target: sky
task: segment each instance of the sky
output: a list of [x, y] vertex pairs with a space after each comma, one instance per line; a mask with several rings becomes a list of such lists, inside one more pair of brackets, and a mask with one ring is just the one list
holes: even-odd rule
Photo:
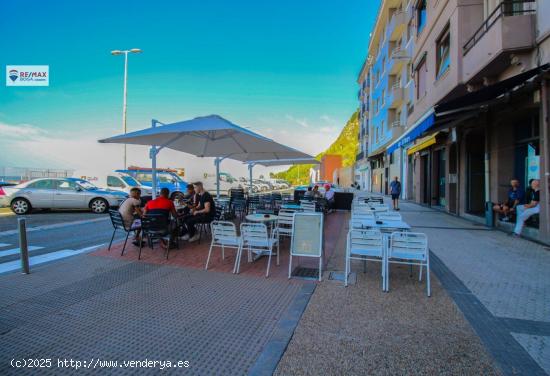
[[[129, 131], [150, 127], [152, 117], [166, 123], [217, 113], [237, 124], [313, 155], [323, 151], [338, 135], [348, 118], [358, 107], [356, 79], [367, 51], [369, 35], [376, 16], [379, 0], [348, 0], [341, 2], [330, 0], [283, 0], [272, 2], [245, 0], [159, 1], [36, 1], [0, 1], [0, 36], [0, 64], [5, 72], [5, 65], [49, 65], [50, 87], [6, 87], [5, 82], [0, 85], [0, 166], [19, 166], [80, 169], [87, 168], [115, 169], [122, 167], [122, 146], [97, 144], [98, 139], [122, 133], [123, 56], [111, 56], [110, 50], [140, 48], [143, 53], [129, 55], [127, 127]], [[159, 154], [159, 165], [163, 167], [184, 167], [199, 164], [201, 169], [213, 167], [212, 161], [198, 161], [178, 152], [164, 151]], [[150, 165], [146, 147], [132, 146], [128, 148], [128, 164]], [[244, 170], [239, 163], [227, 163], [225, 169], [234, 169], [238, 175]]]

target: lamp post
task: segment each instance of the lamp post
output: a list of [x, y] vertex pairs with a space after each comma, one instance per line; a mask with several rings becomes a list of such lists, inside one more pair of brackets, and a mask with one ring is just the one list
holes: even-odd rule
[[[123, 102], [123, 116], [122, 120], [123, 124], [123, 133], [126, 134], [127, 132], [126, 120], [127, 104], [127, 76], [128, 54], [131, 53], [142, 53], [142, 49], [134, 48], [129, 50], [115, 50], [111, 51], [111, 55], [124, 55], [125, 59], [124, 64], [124, 79]], [[127, 157], [126, 144], [124, 144], [123, 167], [125, 170], [127, 166]]]

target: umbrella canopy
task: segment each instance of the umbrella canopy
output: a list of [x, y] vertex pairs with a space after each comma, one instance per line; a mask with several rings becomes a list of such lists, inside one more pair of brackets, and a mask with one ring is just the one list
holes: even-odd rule
[[273, 166], [289, 165], [310, 164], [320, 164], [320, 162], [312, 157], [306, 158], [282, 159], [258, 160], [249, 161], [245, 163], [256, 165], [260, 165], [268, 167]]
[[143, 145], [148, 145], [152, 146], [150, 154], [152, 160], [153, 188], [153, 195], [156, 196], [156, 156], [161, 149], [167, 148], [201, 157], [216, 157], [217, 193], [219, 197], [219, 163], [226, 158], [243, 161], [301, 158], [311, 158], [310, 155], [281, 144], [242, 127], [236, 125], [218, 115], [210, 115], [156, 127], [160, 122], [153, 120], [151, 128], [141, 130], [99, 140], [100, 143], [109, 143]]
[[236, 125], [218, 115], [210, 115], [156, 127], [149, 128], [101, 140], [100, 143], [114, 143], [140, 145], [154, 145], [188, 153], [200, 157], [228, 158], [243, 161], [266, 159], [309, 158], [309, 155], [274, 141], [242, 127]]

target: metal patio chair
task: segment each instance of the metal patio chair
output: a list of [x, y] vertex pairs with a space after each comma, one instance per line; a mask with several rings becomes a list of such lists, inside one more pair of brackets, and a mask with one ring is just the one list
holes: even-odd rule
[[108, 248], [109, 252], [116, 233], [119, 229], [127, 233], [126, 235], [123, 247], [121, 253], [121, 257], [124, 253], [125, 249], [129, 235], [130, 233], [141, 229], [141, 226], [135, 226], [127, 227], [124, 221], [122, 216], [118, 210], [110, 209], [109, 214], [114, 229]]
[[429, 257], [428, 240], [426, 235], [422, 233], [404, 232], [393, 232], [390, 236], [390, 243], [386, 258], [386, 291], [389, 291], [389, 264], [393, 263], [397, 264], [414, 265], [419, 265], [419, 281], [422, 281], [422, 270], [425, 265], [426, 273], [427, 295], [431, 296], [429, 261]]
[[235, 224], [228, 221], [214, 221], [210, 224], [211, 228], [212, 238], [205, 267], [205, 270], [208, 270], [208, 266], [211, 256], [212, 251], [214, 247], [221, 247], [222, 261], [225, 259], [225, 249], [228, 248], [237, 250], [236, 255], [236, 261], [233, 269], [233, 273], [236, 273], [237, 263], [239, 253], [242, 246], [241, 237], [238, 236]]
[[367, 230], [351, 229], [348, 233], [347, 240], [345, 262], [345, 276], [344, 285], [348, 286], [348, 277], [351, 271], [351, 260], [360, 260], [365, 262], [365, 270], [367, 261], [381, 262], [382, 288], [384, 290], [386, 273], [385, 270], [384, 243], [384, 238], [381, 232], [376, 230]]

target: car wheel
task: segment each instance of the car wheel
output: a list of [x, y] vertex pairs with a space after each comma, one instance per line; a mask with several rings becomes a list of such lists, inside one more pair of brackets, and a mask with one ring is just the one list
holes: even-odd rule
[[94, 213], [99, 214], [105, 213], [109, 207], [108, 203], [105, 199], [101, 198], [97, 198], [92, 200], [90, 204], [90, 208]]
[[31, 211], [32, 207], [29, 201], [23, 198], [17, 198], [11, 202], [11, 209], [14, 213], [18, 215], [22, 215], [26, 214]]

